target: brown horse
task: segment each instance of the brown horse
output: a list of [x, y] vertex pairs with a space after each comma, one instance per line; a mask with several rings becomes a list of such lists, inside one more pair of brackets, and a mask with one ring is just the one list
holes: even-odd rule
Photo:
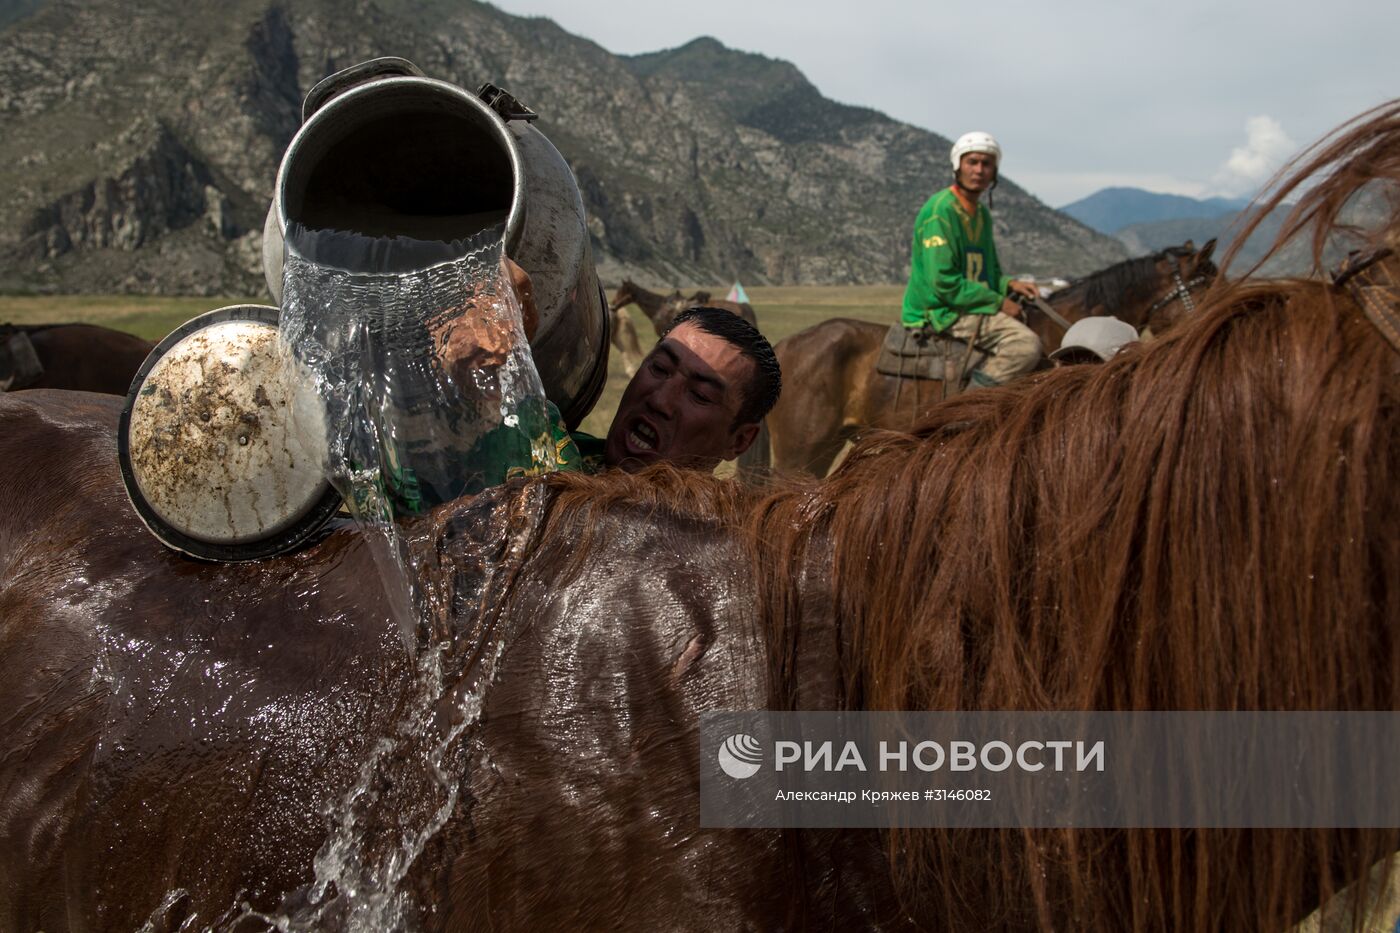
[[625, 279], [611, 301], [613, 344], [622, 355], [624, 367], [629, 376], [635, 372], [643, 356], [635, 326], [623, 310], [628, 304], [635, 304], [648, 316], [659, 338], [666, 333], [677, 315], [689, 308], [701, 305], [730, 311], [757, 327], [756, 318], [751, 304], [711, 299], [710, 292], [698, 291], [687, 298], [678, 290], [664, 296], [647, 290]]
[[[697, 716], [709, 709], [1400, 709], [1400, 544], [1400, 392], [1397, 353], [1348, 291], [1309, 281], [1220, 288], [1185, 325], [1100, 367], [1070, 367], [941, 405], [913, 435], [873, 434], [829, 481], [785, 481], [766, 491], [660, 467], [646, 475], [546, 476], [445, 506], [405, 529], [405, 554], [420, 576], [411, 662], [364, 536], [343, 528], [304, 552], [254, 565], [199, 564], [162, 550], [138, 525], [115, 474], [116, 400], [52, 392], [0, 397], [0, 920], [5, 929], [532, 928], [1283, 930], [1400, 843], [1397, 831], [1100, 830], [717, 831], [698, 826]], [[1400, 102], [1317, 154], [1313, 167], [1341, 167], [1302, 197], [1296, 210], [1330, 228], [1347, 195], [1377, 172], [1400, 182]], [[1378, 313], [1400, 315], [1400, 295], [1388, 292]], [[1374, 267], [1400, 283], [1400, 260]]]
[[613, 347], [620, 353], [624, 370], [629, 377], [635, 374], [644, 355], [642, 351], [636, 329], [629, 315], [620, 306], [610, 308], [611, 320], [610, 334]]
[[[889, 325], [844, 318], [830, 319], [786, 338], [775, 347], [783, 372], [784, 392], [766, 420], [773, 469], [824, 475], [844, 445], [861, 431], [874, 428], [908, 430], [944, 398], [943, 384], [935, 380], [904, 379], [879, 373], [874, 366]], [[1150, 325], [1158, 334], [1196, 305], [1217, 272], [1210, 259], [1215, 240], [1197, 251], [1190, 242], [1146, 257], [1124, 261], [1092, 275], [1052, 295], [1048, 304], [1070, 323], [1086, 316], [1112, 314], [1140, 329]], [[1039, 337], [1047, 352], [1058, 347], [1064, 329], [1044, 313], [1028, 307], [1025, 322]], [[745, 467], [762, 467], [768, 450], [761, 435], [753, 446], [754, 455], [741, 461]]]
[[[0, 325], [0, 391], [39, 388], [67, 389], [125, 395], [137, 371], [155, 344], [129, 334], [96, 325], [80, 324], [10, 325]], [[38, 372], [31, 365], [36, 359]]]
[[707, 306], [729, 311], [757, 326], [756, 318], [752, 306], [747, 303], [737, 303], [724, 300], [711, 300], [707, 292], [698, 292], [690, 298], [686, 298], [677, 290], [665, 296], [647, 290], [625, 279], [614, 295], [610, 307], [614, 312], [630, 304], [635, 304], [645, 313], [655, 329], [658, 337], [663, 336], [669, 329], [676, 316], [702, 299]]

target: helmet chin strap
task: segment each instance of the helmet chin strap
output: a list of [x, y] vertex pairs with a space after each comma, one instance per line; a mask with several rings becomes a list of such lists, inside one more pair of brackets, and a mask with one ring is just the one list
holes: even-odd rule
[[[993, 192], [999, 183], [999, 167], [994, 171], [992, 183], [988, 187], [985, 192], [987, 196], [989, 210], [994, 206]], [[960, 168], [954, 172], [954, 186], [965, 193], [967, 192], [967, 188], [961, 184], [961, 175], [963, 170]]]

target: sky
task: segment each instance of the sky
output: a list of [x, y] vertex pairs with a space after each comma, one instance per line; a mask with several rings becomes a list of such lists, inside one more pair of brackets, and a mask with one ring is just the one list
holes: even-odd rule
[[993, 133], [1003, 146], [1006, 176], [1052, 206], [1062, 206], [1104, 187], [1119, 185], [1198, 197], [1251, 195], [1291, 156], [1347, 119], [1400, 94], [1400, 3], [1393, 0], [1176, 0], [1149, 4], [1135, 0], [981, 0], [806, 0], [802, 3], [761, 0], [711, 0], [682, 4], [619, 0], [494, 0], [496, 7], [518, 15], [543, 16], [617, 54], [633, 54], [680, 46], [699, 36], [710, 35], [730, 47], [790, 61], [829, 99], [873, 108], [951, 139], [973, 128]]

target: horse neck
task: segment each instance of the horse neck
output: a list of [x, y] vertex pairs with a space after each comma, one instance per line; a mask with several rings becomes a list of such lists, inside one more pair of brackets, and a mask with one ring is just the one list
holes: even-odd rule
[[[1089, 276], [1052, 295], [1048, 300], [1049, 304], [1072, 323], [1090, 315], [1107, 314], [1114, 316], [1140, 330], [1147, 322], [1152, 303], [1169, 283], [1171, 272], [1161, 272], [1161, 261], [1175, 262], [1175, 256], [1165, 253], [1148, 257], [1126, 260]], [[1036, 327], [1043, 339], [1046, 335], [1042, 329], [1060, 334], [1059, 328], [1051, 324], [1050, 328]], [[1108, 301], [1116, 302], [1110, 307]]]
[[631, 290], [633, 302], [653, 321], [660, 315], [670, 311], [670, 302], [667, 297], [644, 289], [634, 285]]

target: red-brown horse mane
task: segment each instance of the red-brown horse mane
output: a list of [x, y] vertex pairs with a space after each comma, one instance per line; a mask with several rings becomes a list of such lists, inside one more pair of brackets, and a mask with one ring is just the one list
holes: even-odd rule
[[[802, 566], [829, 559], [847, 708], [882, 710], [1400, 710], [1400, 445], [1400, 359], [1346, 295], [1320, 280], [1245, 281], [1217, 287], [1194, 316], [1154, 345], [1129, 348], [1103, 366], [1071, 367], [947, 402], [912, 434], [872, 433], [826, 481], [782, 480], [762, 492], [661, 467], [644, 476], [552, 477], [552, 526], [586, 530], [590, 512], [622, 501], [715, 523], [746, 540], [754, 558], [758, 616], [771, 638], [773, 706], [792, 706], [800, 673], [791, 665], [803, 620]], [[1072, 830], [892, 831], [887, 842], [892, 871], [905, 908], [924, 926], [957, 929], [1283, 930], [1400, 845], [1398, 831]], [[1391, 102], [1310, 153], [1275, 203], [1313, 179], [1286, 226], [1290, 237], [1310, 233], [1317, 257], [1347, 198], [1377, 177], [1400, 183], [1400, 102]]]

